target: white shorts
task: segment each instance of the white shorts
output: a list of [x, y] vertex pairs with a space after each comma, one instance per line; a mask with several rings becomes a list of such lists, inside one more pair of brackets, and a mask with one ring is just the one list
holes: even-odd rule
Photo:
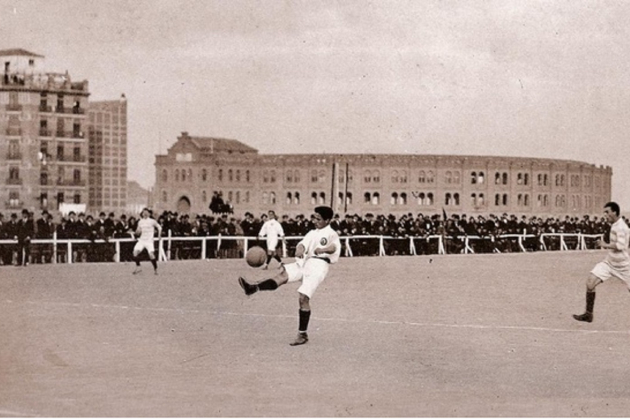
[[138, 241], [135, 245], [133, 251], [136, 255], [140, 253], [145, 249], [146, 249], [149, 254], [153, 254], [155, 250], [153, 240], [138, 240]]
[[268, 237], [266, 240], [267, 250], [270, 251], [276, 251], [279, 241], [278, 238]]
[[329, 263], [323, 260], [315, 258], [309, 258], [306, 261], [299, 259], [292, 263], [285, 265], [285, 268], [288, 275], [288, 283], [302, 281], [302, 285], [298, 288], [298, 292], [311, 298], [315, 291], [325, 278], [329, 269]]
[[622, 268], [618, 268], [612, 267], [608, 262], [604, 261], [599, 263], [592, 269], [591, 273], [601, 280], [605, 281], [609, 280], [613, 276], [625, 282], [630, 291], [630, 266]]

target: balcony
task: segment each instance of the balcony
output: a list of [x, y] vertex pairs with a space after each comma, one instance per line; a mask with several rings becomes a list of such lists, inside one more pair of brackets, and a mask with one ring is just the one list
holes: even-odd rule
[[57, 185], [60, 186], [68, 186], [81, 187], [85, 187], [86, 185], [86, 181], [84, 180], [72, 180], [58, 179], [57, 181]]
[[40, 128], [39, 132], [39, 136], [42, 137], [52, 137], [52, 130], [41, 128]]
[[7, 152], [6, 159], [9, 160], [22, 160], [22, 154], [18, 152], [9, 152], [8, 154]]
[[57, 162], [72, 163], [87, 163], [87, 160], [85, 155], [80, 155], [76, 156], [76, 155], [71, 156], [57, 155], [56, 160]]
[[23, 184], [23, 180], [20, 178], [7, 178], [5, 182], [6, 185], [21, 185]]
[[22, 111], [23, 107], [21, 104], [9, 104], [7, 105], [6, 106], [6, 110], [9, 111]]
[[72, 113], [80, 115], [85, 114], [85, 109], [78, 107], [73, 107], [72, 109]]
[[10, 127], [6, 129], [6, 135], [9, 136], [20, 136], [22, 135], [22, 131], [21, 128], [14, 128]]
[[65, 107], [57, 105], [55, 108], [55, 112], [58, 113], [65, 113], [67, 112]]
[[79, 131], [76, 131], [72, 133], [72, 138], [79, 139], [83, 139], [84, 137], [84, 133]]
[[52, 111], [52, 107], [48, 105], [40, 104], [39, 109], [40, 112], [47, 113], [51, 113]]
[[18, 209], [22, 208], [24, 203], [21, 200], [17, 199], [11, 199], [5, 202], [5, 208], [10, 209]]

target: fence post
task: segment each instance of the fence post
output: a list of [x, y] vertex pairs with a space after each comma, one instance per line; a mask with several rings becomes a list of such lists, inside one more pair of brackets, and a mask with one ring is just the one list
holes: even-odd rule
[[437, 236], [438, 240], [438, 254], [446, 254], [444, 246], [443, 239], [442, 235], [438, 235], [440, 236]]
[[118, 263], [119, 261], [120, 263], [120, 240], [115, 240], [115, 254], [114, 261]]
[[414, 237], [409, 237], [410, 243], [410, 255], [416, 256], [416, 251], [415, 246]]
[[564, 234], [560, 234], [560, 240], [561, 250], [568, 250], [568, 248], [564, 240]]
[[168, 260], [170, 260], [172, 259], [171, 250], [171, 244], [172, 246], [171, 240], [172, 232], [170, 228], [168, 232], [167, 252], [167, 256]]
[[57, 234], [55, 230], [53, 233], [53, 253], [52, 255], [53, 263], [57, 264]]
[[347, 237], [345, 238], [346, 246], [346, 256], [351, 257], [353, 257], [353, 253], [351, 249], [350, 244], [349, 237]]
[[385, 256], [385, 253], [383, 241], [383, 235], [379, 236], [379, 256]]
[[206, 237], [203, 237], [201, 240], [201, 259], [204, 260], [206, 259]]
[[72, 242], [69, 240], [68, 239], [67, 246], [67, 262], [68, 264], [72, 264], [73, 263], [72, 246]]

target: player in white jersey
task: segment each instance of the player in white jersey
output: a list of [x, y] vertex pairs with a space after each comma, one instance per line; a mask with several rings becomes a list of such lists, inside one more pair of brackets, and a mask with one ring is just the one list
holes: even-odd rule
[[268, 220], [264, 222], [259, 232], [258, 237], [266, 237], [267, 253], [267, 259], [262, 269], [267, 269], [272, 258], [275, 258], [282, 265], [282, 260], [278, 254], [277, 250], [280, 239], [284, 240], [285, 233], [281, 224], [277, 220], [275, 212], [273, 210], [269, 210], [268, 215]]
[[613, 276], [625, 282], [630, 291], [630, 257], [628, 253], [628, 249], [630, 238], [630, 229], [625, 222], [620, 216], [620, 208], [618, 204], [614, 202], [609, 202], [604, 207], [604, 216], [612, 223], [610, 233], [610, 242], [608, 243], [601, 239], [597, 242], [599, 247], [609, 250], [606, 259], [595, 266], [590, 273], [586, 283], [586, 310], [584, 314], [576, 315], [572, 315], [576, 320], [586, 322], [592, 322], [595, 297], [595, 289], [599, 284], [608, 280]]
[[311, 313], [310, 300], [317, 288], [324, 281], [330, 266], [338, 261], [341, 250], [341, 243], [338, 235], [330, 226], [330, 222], [333, 217], [333, 210], [329, 207], [322, 206], [315, 208], [313, 219], [316, 228], [312, 230], [298, 243], [296, 249], [296, 261], [280, 267], [280, 271], [275, 277], [266, 279], [256, 283], [248, 283], [243, 277], [239, 277], [239, 283], [247, 295], [251, 295], [260, 290], [274, 290], [285, 283], [301, 281], [302, 285], [298, 288], [299, 298], [299, 328], [297, 338], [290, 344], [293, 346], [305, 344], [308, 340], [307, 330]]
[[157, 260], [154, 247], [154, 242], [155, 228], [158, 232], [158, 237], [161, 237], [162, 227], [157, 222], [157, 221], [150, 217], [151, 213], [150, 209], [144, 208], [141, 212], [141, 218], [138, 222], [136, 233], [139, 237], [137, 242], [134, 247], [133, 252], [133, 256], [136, 263], [136, 267], [133, 274], [137, 274], [141, 271], [140, 260], [140, 255], [143, 250], [147, 251], [154, 269], [154, 274], [157, 274]]

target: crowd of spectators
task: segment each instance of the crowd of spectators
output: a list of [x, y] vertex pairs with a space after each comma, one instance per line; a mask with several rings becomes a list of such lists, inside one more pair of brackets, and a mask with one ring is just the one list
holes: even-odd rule
[[[367, 213], [363, 217], [357, 214], [335, 215], [331, 225], [342, 238], [349, 237], [352, 255], [380, 255], [382, 246], [386, 255], [406, 255], [411, 253], [410, 244], [412, 240], [416, 254], [434, 254], [439, 252], [437, 237], [442, 237], [445, 253], [461, 253], [465, 251], [466, 237], [471, 251], [476, 253], [534, 251], [560, 248], [560, 241], [556, 236], [543, 245], [539, 237], [546, 233], [559, 233], [606, 234], [610, 226], [603, 217], [533, 217], [510, 215], [469, 216], [456, 214], [406, 214], [398, 217]], [[56, 232], [56, 239], [84, 239], [72, 246], [73, 261], [82, 262], [113, 261], [116, 250], [113, 238], [134, 238], [138, 218], [134, 216], [100, 213], [96, 218], [89, 214], [70, 212], [67, 216], [56, 219], [45, 210], [36, 221], [33, 214], [24, 209], [20, 216], [12, 213], [6, 221], [0, 213], [0, 239], [14, 240], [13, 243], [0, 244], [0, 262], [5, 265], [33, 262], [51, 262], [53, 255], [51, 244], [30, 244], [30, 239], [51, 239]], [[257, 217], [248, 211], [241, 220], [234, 216], [232, 212], [193, 216], [167, 211], [154, 217], [162, 227], [164, 236], [170, 236], [168, 255], [173, 259], [201, 258], [201, 240], [190, 241], [184, 238], [201, 237], [221, 237], [206, 240], [206, 258], [235, 258], [243, 255], [243, 241], [228, 239], [237, 236], [257, 237], [260, 228], [268, 217], [265, 213]], [[299, 215], [292, 217], [285, 215], [279, 220], [287, 237], [301, 237], [313, 228], [310, 215]], [[120, 261], [130, 261], [134, 242], [120, 242]], [[66, 247], [58, 245], [56, 254], [59, 261], [67, 261]], [[287, 239], [288, 253], [290, 257], [298, 240]], [[565, 239], [569, 248], [576, 249], [576, 236]], [[264, 242], [255, 239], [248, 242], [250, 247], [255, 244], [264, 246]], [[386, 238], [381, 242], [376, 238], [367, 238], [363, 236], [382, 236]], [[524, 235], [521, 246], [515, 235]]]

